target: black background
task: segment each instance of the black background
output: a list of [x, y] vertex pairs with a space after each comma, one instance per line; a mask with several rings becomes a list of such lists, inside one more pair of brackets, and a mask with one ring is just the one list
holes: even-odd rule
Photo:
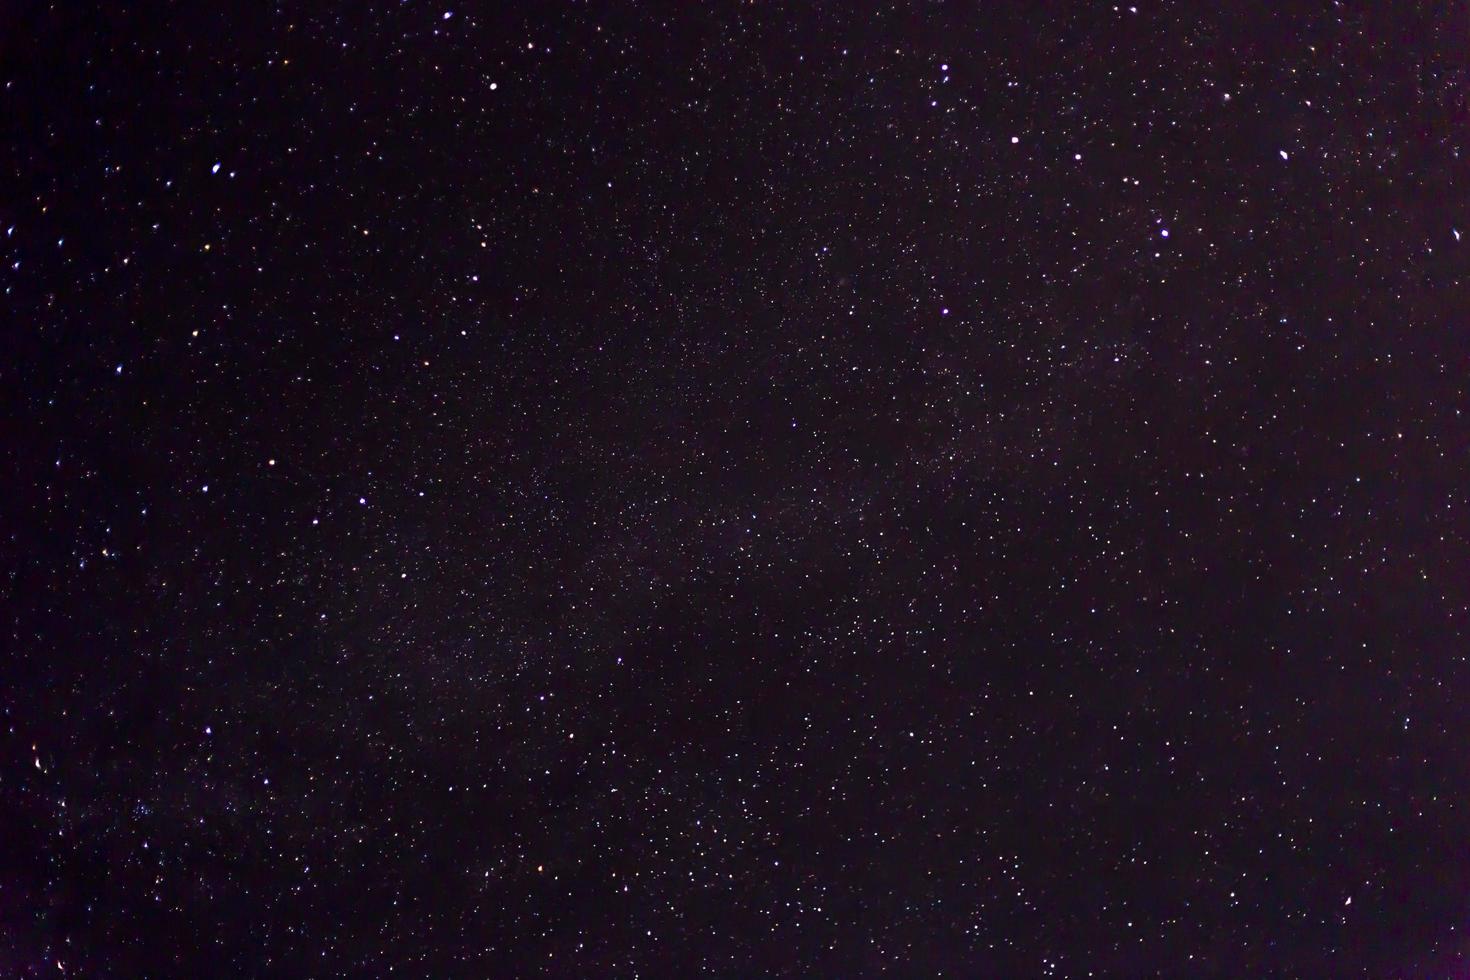
[[0, 971], [9, 976], [1451, 976], [1463, 961], [1470, 886], [1467, 714], [1467, 400], [1465, 91], [1470, 11], [1463, 2], [727, 4], [36, 4], [0, 6], [0, 562], [4, 623], [0, 678]]

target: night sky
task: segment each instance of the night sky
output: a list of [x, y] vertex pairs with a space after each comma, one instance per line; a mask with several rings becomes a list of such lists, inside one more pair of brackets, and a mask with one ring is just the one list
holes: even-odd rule
[[1470, 240], [1470, 5], [1327, 0], [836, 3], [13, 3], [0, 8], [0, 969], [4, 977], [1453, 977], [1470, 968]]

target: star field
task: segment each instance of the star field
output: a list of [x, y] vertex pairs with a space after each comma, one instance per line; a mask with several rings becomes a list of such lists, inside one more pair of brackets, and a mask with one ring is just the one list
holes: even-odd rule
[[0, 975], [22, 977], [1450, 977], [1470, 968], [1470, 762], [1463, 731], [1470, 688], [1470, 394], [1467, 390], [1470, 12], [1462, 5], [1275, 2], [764, 4], [72, 4], [20, 1], [0, 10]]

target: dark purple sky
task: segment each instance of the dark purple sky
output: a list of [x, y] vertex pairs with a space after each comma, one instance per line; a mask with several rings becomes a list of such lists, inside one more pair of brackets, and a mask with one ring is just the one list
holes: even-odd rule
[[1465, 4], [1259, 3], [358, 3], [47, 4], [18, 0], [0, 11], [0, 974], [23, 977], [1444, 977], [1464, 968], [1470, 911], [1470, 573], [1467, 75], [1470, 16]]

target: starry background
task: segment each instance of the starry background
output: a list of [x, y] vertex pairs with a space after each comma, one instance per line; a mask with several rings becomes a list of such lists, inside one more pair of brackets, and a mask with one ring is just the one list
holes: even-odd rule
[[17, 0], [0, 8], [0, 611], [0, 974], [25, 977], [374, 976], [1453, 976], [1470, 955], [1467, 506], [1466, 99], [1470, 12], [1465, 3], [1264, 2], [768, 4], [47, 4]]

